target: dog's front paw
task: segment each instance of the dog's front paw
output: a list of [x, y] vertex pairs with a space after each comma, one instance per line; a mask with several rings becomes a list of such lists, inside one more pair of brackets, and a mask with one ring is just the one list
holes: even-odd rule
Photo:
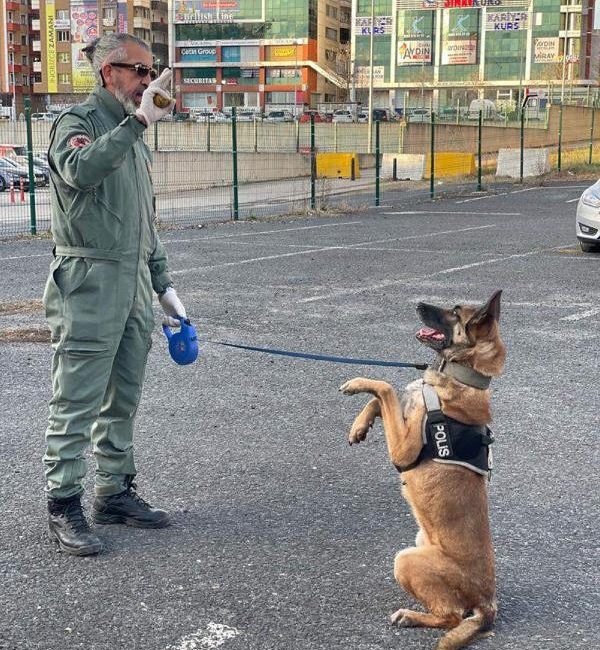
[[348, 395], [352, 395], [364, 392], [368, 392], [366, 387], [369, 380], [361, 377], [358, 377], [343, 384], [339, 389], [341, 393]]
[[368, 432], [372, 426], [372, 423], [363, 423], [355, 421], [348, 435], [348, 440], [350, 445], [359, 443], [365, 440]]
[[391, 615], [390, 620], [392, 625], [397, 625], [403, 627], [413, 627], [417, 624], [410, 618], [410, 610], [404, 609], [400, 609]]

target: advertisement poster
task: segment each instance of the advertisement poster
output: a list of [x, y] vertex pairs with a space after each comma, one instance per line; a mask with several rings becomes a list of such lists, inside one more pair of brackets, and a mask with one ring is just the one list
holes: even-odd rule
[[[355, 70], [356, 82], [356, 87], [361, 88], [369, 88], [370, 78], [369, 66], [356, 66]], [[375, 86], [384, 82], [384, 66], [373, 66], [373, 85]]]
[[558, 63], [561, 59], [559, 55], [559, 37], [546, 37], [542, 38], [534, 38], [534, 63]]
[[203, 85], [212, 84], [216, 84], [216, 70], [213, 68], [196, 68], [198, 69], [190, 68], [191, 69], [185, 68], [182, 71], [182, 81], [184, 85], [197, 84]]
[[57, 92], [57, 61], [56, 40], [55, 17], [55, 5], [54, 0], [47, 0], [46, 5], [46, 43], [47, 77], [47, 89], [49, 93]]
[[398, 35], [401, 40], [424, 40], [433, 38], [434, 20], [434, 14], [431, 12], [417, 11], [405, 11], [403, 15], [398, 17]]
[[442, 50], [442, 64], [445, 65], [473, 64], [477, 63], [477, 39], [470, 40], [450, 40], [445, 43]]
[[118, 33], [128, 33], [128, 9], [126, 0], [118, 0], [118, 7], [117, 28]]
[[95, 84], [94, 74], [82, 50], [86, 44], [98, 36], [98, 22], [97, 3], [93, 0], [71, 1], [71, 45], [72, 67], [72, 84], [74, 93], [88, 93], [94, 88]]
[[[392, 16], [374, 16], [374, 27], [373, 34], [374, 36], [387, 34], [391, 34], [392, 30]], [[371, 32], [371, 16], [360, 17], [362, 16], [355, 16], [355, 31], [357, 36], [370, 36]]]
[[420, 41], [413, 40], [409, 41], [402, 41], [398, 43], [397, 62], [397, 66], [408, 65], [416, 65], [431, 64], [432, 58], [432, 46], [431, 41]]
[[517, 11], [515, 12], [501, 12], [503, 13], [492, 12], [486, 14], [486, 31], [512, 31], [527, 30], [529, 25], [529, 13], [525, 11]]

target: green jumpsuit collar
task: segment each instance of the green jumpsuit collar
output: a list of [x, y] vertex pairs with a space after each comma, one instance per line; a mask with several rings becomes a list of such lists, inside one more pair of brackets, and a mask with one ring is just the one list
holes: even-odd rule
[[115, 96], [103, 87], [97, 86], [92, 92], [92, 94], [101, 105], [106, 109], [120, 123], [127, 115], [124, 108], [121, 103], [117, 100]]

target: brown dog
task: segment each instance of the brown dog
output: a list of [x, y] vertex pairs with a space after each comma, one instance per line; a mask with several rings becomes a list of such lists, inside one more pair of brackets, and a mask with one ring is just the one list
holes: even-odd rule
[[[487, 447], [492, 440], [486, 425], [491, 422], [489, 380], [502, 372], [506, 349], [499, 335], [500, 291], [496, 291], [482, 307], [462, 306], [446, 309], [420, 303], [416, 310], [425, 325], [417, 334], [418, 339], [439, 353], [438, 369], [427, 369], [422, 379], [409, 384], [400, 400], [392, 386], [385, 382], [357, 377], [339, 388], [345, 394], [369, 393], [375, 396], [356, 418], [349, 434], [349, 444], [363, 442], [377, 415], [381, 417], [389, 454], [393, 463], [402, 474], [403, 494], [410, 505], [419, 527], [414, 547], [399, 552], [395, 559], [394, 572], [396, 581], [427, 608], [427, 613], [400, 608], [390, 619], [399, 625], [451, 628], [437, 645], [437, 650], [455, 650], [488, 633], [496, 618], [494, 555], [488, 519], [487, 481]], [[438, 395], [442, 414], [432, 406], [431, 388]]]

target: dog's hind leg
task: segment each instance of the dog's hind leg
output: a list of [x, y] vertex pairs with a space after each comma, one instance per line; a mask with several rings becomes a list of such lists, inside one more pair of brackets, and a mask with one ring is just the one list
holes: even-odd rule
[[372, 427], [376, 417], [379, 417], [381, 413], [379, 401], [377, 398], [372, 398], [355, 419], [351, 428], [348, 438], [350, 445], [355, 444], [365, 440], [369, 429]]
[[406, 549], [397, 554], [394, 565], [394, 574], [396, 579], [403, 588], [421, 602], [430, 613], [423, 613], [399, 609], [392, 617], [392, 622], [397, 622], [404, 626], [420, 626], [450, 628], [456, 627], [461, 621], [466, 607], [461, 596], [460, 585], [464, 577], [460, 568], [437, 547], [429, 545]]

